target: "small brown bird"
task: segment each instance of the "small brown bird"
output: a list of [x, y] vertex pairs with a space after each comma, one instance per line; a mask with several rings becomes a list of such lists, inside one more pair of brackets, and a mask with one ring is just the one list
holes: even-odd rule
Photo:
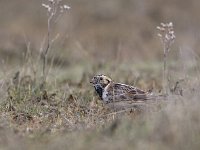
[[115, 83], [108, 77], [104, 75], [100, 74], [95, 76], [91, 79], [90, 83], [92, 83], [96, 91], [102, 100], [107, 103], [113, 102], [126, 101], [134, 100], [135, 101], [142, 100], [146, 100], [147, 98], [148, 92], [146, 92], [136, 87], [124, 84], [119, 83]]

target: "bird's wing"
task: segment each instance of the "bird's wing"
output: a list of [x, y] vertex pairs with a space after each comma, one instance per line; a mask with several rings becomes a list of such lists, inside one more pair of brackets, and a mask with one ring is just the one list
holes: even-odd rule
[[146, 94], [146, 92], [136, 87], [124, 84], [123, 84], [118, 83], [114, 84], [114, 94], [116, 98], [117, 99], [126, 100], [130, 100], [145, 99], [146, 97], [147, 92]]
[[120, 94], [124, 93], [137, 94], [145, 94], [146, 92], [136, 87], [124, 84], [123, 84], [118, 83], [114, 84], [114, 91], [117, 93], [122, 93]]

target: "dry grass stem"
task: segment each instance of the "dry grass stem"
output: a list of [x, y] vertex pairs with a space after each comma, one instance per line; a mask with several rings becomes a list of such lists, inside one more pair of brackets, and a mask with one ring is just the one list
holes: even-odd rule
[[163, 94], [167, 96], [169, 94], [168, 90], [169, 91], [167, 75], [168, 75], [167, 60], [168, 54], [170, 50], [171, 46], [174, 42], [175, 38], [173, 26], [173, 23], [171, 22], [169, 23], [161, 23], [161, 25], [159, 26], [157, 26], [158, 32], [159, 30], [158, 36], [159, 36], [161, 41], [163, 45]]
[[66, 5], [61, 4], [62, 0], [48, 0], [48, 4], [44, 4], [43, 2], [42, 6], [47, 10], [48, 19], [47, 20], [47, 35], [46, 48], [42, 50], [42, 54], [43, 66], [43, 84], [46, 84], [46, 79], [48, 74], [47, 67], [47, 59], [49, 50], [51, 47], [53, 42], [57, 39], [59, 34], [54, 38], [51, 37], [52, 31], [52, 27], [53, 25], [60, 16], [65, 12], [70, 9], [70, 7]]

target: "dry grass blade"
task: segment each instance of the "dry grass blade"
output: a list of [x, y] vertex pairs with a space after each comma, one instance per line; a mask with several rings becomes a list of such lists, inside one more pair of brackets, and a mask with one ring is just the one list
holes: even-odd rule
[[163, 45], [163, 94], [165, 94], [166, 96], [169, 94], [168, 90], [169, 92], [168, 79], [168, 75], [167, 60], [168, 54], [170, 50], [172, 44], [174, 43], [175, 37], [173, 26], [173, 23], [171, 22], [169, 23], [161, 23], [161, 26], [157, 26], [158, 31], [159, 31], [158, 35], [160, 38]]

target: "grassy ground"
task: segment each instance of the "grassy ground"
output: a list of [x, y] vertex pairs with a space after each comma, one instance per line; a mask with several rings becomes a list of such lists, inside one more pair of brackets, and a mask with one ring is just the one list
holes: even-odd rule
[[[1, 147], [7, 149], [34, 149], [38, 148], [43, 149], [100, 149], [104, 148], [115, 149], [198, 149], [200, 145], [199, 140], [200, 136], [199, 131], [199, 127], [200, 119], [199, 115], [198, 86], [189, 79], [182, 84], [180, 88], [183, 89], [183, 96], [178, 96], [171, 93], [168, 101], [163, 102], [157, 101], [149, 104], [141, 111], [137, 109], [128, 110], [125, 112], [116, 112], [109, 108], [101, 102], [94, 92], [93, 88], [89, 83], [89, 77], [97, 71], [92, 70], [78, 69], [85, 65], [69, 68], [65, 71], [58, 69], [52, 69], [52, 73], [49, 77], [48, 82], [45, 89], [41, 89], [38, 84], [34, 82], [31, 76], [19, 76], [21, 82], [13, 82], [18, 78], [13, 78], [14, 74], [5, 81], [1, 93], [4, 98], [1, 104], [1, 118], [0, 122], [1, 126]], [[139, 68], [135, 67], [141, 77], [137, 77], [138, 74], [123, 66], [116, 67], [107, 65], [104, 71], [112, 75], [115, 80], [130, 84], [134, 83], [142, 88], [147, 89], [153, 87], [156, 92], [161, 87], [160, 83], [159, 70], [157, 73], [153, 70], [157, 67], [152, 65], [151, 70], [148, 64], [148, 69], [144, 66], [138, 64]], [[76, 76], [70, 74], [74, 72]], [[123, 76], [120, 75], [123, 71]]]
[[[119, 0], [107, 2], [101, 2], [95, 1], [88, 4], [79, 0], [68, 2], [72, 8], [69, 12], [53, 29], [53, 37], [60, 33], [59, 37], [50, 49], [47, 61], [47, 82], [43, 85], [42, 70], [42, 61], [40, 57], [40, 49], [43, 37], [46, 33], [46, 14], [40, 6], [41, 2], [30, 1], [31, 5], [23, 0], [16, 2], [0, 2], [1, 14], [2, 29], [0, 33], [0, 54], [1, 59], [0, 78], [0, 149], [142, 149], [167, 149], [199, 149], [200, 145], [199, 87], [200, 79], [198, 40], [198, 36], [193, 37], [194, 30], [198, 32], [198, 7], [199, 1], [194, 0], [189, 4], [181, 2], [177, 0], [173, 2], [157, 3], [152, 0], [152, 3]], [[124, 111], [116, 111], [101, 102], [89, 82], [92, 76], [101, 73], [108, 75], [115, 81], [135, 85], [145, 90], [151, 89], [156, 93], [162, 92], [162, 50], [160, 42], [156, 35], [155, 27], [162, 21], [174, 21], [177, 39], [171, 50], [168, 61], [169, 69], [168, 81], [170, 93], [168, 99], [164, 101], [149, 102], [140, 109], [135, 108]], [[190, 21], [190, 30], [186, 27]], [[185, 13], [186, 5], [189, 13]], [[9, 8], [14, 11], [9, 11], [4, 8]], [[21, 5], [28, 6], [22, 9]], [[182, 17], [183, 13], [188, 17]]]

